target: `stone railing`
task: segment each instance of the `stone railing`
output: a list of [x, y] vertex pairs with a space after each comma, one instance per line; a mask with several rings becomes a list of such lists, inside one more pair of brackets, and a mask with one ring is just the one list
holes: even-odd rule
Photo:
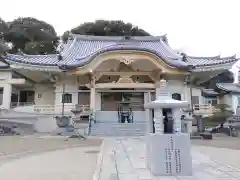
[[193, 106], [194, 114], [199, 115], [208, 116], [210, 116], [215, 112], [219, 110], [217, 109], [212, 105], [210, 104], [194, 104]]
[[30, 106], [34, 105], [34, 102], [11, 102], [11, 108], [13, 108], [25, 106]]
[[[34, 112], [40, 113], [43, 114], [61, 114], [62, 112], [62, 105], [34, 105]], [[82, 112], [89, 110], [89, 105], [83, 105], [77, 104], [79, 105], [69, 104], [65, 104], [64, 107], [64, 113], [68, 114], [72, 114], [72, 110], [75, 110], [77, 105], [78, 109], [81, 109]]]

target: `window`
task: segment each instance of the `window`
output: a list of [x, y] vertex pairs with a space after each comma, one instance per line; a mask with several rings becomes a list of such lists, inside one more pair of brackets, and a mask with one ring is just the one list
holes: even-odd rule
[[79, 85], [78, 90], [91, 90], [86, 86], [80, 86]]
[[3, 101], [3, 88], [0, 88], [0, 105], [2, 105]]
[[192, 104], [194, 105], [195, 104], [199, 104], [199, 96], [192, 96]]
[[72, 94], [66, 93], [62, 95], [62, 103], [72, 103]]
[[204, 98], [204, 104], [218, 105], [217, 104], [217, 98]]
[[181, 94], [177, 93], [173, 93], [175, 94], [172, 94], [172, 99], [177, 100], [181, 100]]

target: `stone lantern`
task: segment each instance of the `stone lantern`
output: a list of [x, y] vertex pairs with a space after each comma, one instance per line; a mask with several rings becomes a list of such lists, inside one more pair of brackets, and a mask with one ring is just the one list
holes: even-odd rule
[[[190, 135], [186, 133], [181, 133], [181, 108], [185, 108], [189, 106], [187, 101], [174, 100], [168, 95], [167, 88], [167, 82], [164, 80], [160, 80], [160, 88], [159, 95], [156, 100], [144, 105], [144, 107], [150, 109], [154, 109], [154, 115], [155, 133], [150, 133], [147, 138], [147, 165], [153, 175], [158, 176], [172, 176], [170, 175], [179, 176], [188, 176], [192, 175], [192, 161], [190, 149]], [[171, 109], [172, 113], [172, 118], [171, 118], [173, 125], [171, 133], [164, 133], [164, 117], [162, 113], [164, 108]]]

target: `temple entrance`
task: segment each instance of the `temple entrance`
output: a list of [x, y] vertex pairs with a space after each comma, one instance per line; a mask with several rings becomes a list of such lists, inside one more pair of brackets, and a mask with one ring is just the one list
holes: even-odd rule
[[109, 116], [114, 113], [114, 114], [117, 113], [117, 118], [119, 123], [133, 123], [134, 121], [144, 110], [143, 103], [144, 105], [144, 93], [142, 92], [134, 92], [134, 89], [132, 92], [130, 91], [127, 92], [123, 90], [114, 90], [114, 92], [102, 92], [101, 95], [101, 111], [108, 112], [110, 112], [108, 114]]

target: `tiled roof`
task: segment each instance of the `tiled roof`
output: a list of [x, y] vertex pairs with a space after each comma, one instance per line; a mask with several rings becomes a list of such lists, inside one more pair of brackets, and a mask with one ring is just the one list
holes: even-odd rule
[[224, 57], [217, 56], [207, 57], [198, 57], [190, 56], [186, 56], [186, 61], [188, 64], [196, 67], [203, 66], [216, 65], [228, 63], [235, 62], [240, 59], [236, 58], [236, 55], [232, 55], [234, 56]]
[[202, 95], [205, 97], [212, 96], [216, 96], [220, 94], [212, 89], [202, 89]]
[[52, 55], [19, 55], [7, 54], [7, 60], [17, 62], [38, 65], [42, 65], [55, 66], [61, 63], [70, 67], [78, 66], [82, 66], [88, 63], [96, 56], [102, 53], [110, 51], [119, 50], [134, 50], [145, 51], [150, 52], [158, 56], [162, 59], [166, 61], [169, 65], [176, 67], [188, 67], [187, 63], [182, 61], [182, 56], [177, 53], [169, 47], [165, 40], [165, 36], [156, 37], [150, 36], [134, 37], [130, 37], [130, 39], [126, 39], [126, 37], [102, 37], [94, 36], [76, 35], [72, 35], [72, 39], [69, 40], [67, 44], [63, 44], [62, 47], [58, 48], [62, 50], [61, 54], [64, 60], [58, 61], [58, 54]]
[[0, 69], [4, 68], [4, 69], [9, 67], [9, 64], [5, 62], [4, 62], [3, 58], [2, 60], [0, 56]]
[[224, 64], [233, 63], [239, 60], [236, 56], [224, 57], [217, 56], [207, 57], [197, 57], [185, 55], [185, 61], [181, 55], [175, 51], [169, 46], [165, 35], [156, 37], [154, 36], [137, 36], [128, 38], [120, 36], [113, 37], [107, 36], [96, 36], [76, 35], [72, 34], [67, 43], [62, 43], [58, 48], [62, 56], [62, 60], [59, 60], [59, 54], [47, 55], [34, 55], [20, 54], [22, 55], [7, 54], [6, 61], [12, 62], [28, 64], [44, 66], [50, 66], [67, 65], [68, 67], [72, 67], [83, 66], [89, 63], [93, 58], [102, 53], [110, 51], [121, 50], [135, 50], [148, 52], [152, 53], [156, 55], [162, 59], [171, 66], [181, 68], [185, 68], [191, 66], [198, 68], [214, 65], [219, 65]]
[[227, 92], [240, 93], [240, 85], [239, 84], [229, 83], [218, 83], [216, 84], [217, 88], [218, 88], [222, 90]]

